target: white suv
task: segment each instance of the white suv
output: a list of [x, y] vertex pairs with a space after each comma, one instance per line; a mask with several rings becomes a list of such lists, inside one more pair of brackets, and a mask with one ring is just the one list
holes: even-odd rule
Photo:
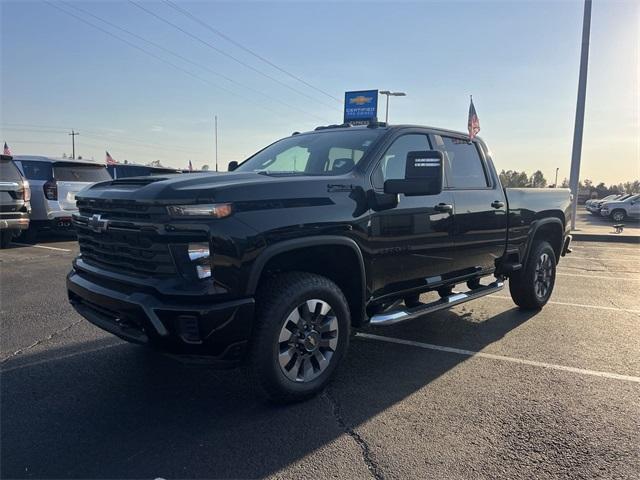
[[636, 195], [631, 196], [622, 201], [614, 201], [603, 203], [600, 213], [603, 217], [610, 217], [613, 221], [618, 222], [622, 221], [628, 218], [640, 219], [640, 195], [636, 194]]

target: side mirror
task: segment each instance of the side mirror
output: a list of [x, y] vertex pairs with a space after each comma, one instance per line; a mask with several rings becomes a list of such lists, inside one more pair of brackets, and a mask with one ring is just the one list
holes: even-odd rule
[[436, 195], [442, 192], [443, 176], [443, 154], [439, 151], [412, 151], [407, 154], [405, 174], [405, 179], [400, 179], [386, 180], [384, 183], [384, 192], [388, 194], [402, 194], [410, 196]]
[[230, 161], [228, 165], [228, 171], [231, 172], [238, 168], [239, 163], [236, 161]]

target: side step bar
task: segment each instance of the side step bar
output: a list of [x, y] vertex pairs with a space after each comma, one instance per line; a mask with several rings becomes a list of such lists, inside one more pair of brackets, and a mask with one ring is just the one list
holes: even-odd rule
[[504, 281], [497, 280], [490, 284], [473, 290], [462, 293], [454, 293], [437, 301], [411, 308], [407, 308], [388, 311], [372, 316], [369, 324], [382, 326], [389, 325], [413, 319], [429, 313], [447, 309], [459, 304], [500, 291], [504, 286]]

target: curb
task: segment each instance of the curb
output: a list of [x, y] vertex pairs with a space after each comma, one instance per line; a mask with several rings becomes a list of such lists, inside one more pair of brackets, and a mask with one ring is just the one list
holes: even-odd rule
[[636, 235], [624, 235], [611, 233], [609, 234], [600, 234], [578, 233], [571, 233], [573, 241], [581, 241], [604, 242], [619, 243], [640, 244], [640, 236]]

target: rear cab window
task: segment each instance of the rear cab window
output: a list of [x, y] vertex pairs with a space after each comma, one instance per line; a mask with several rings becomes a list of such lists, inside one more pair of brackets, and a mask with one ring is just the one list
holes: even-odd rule
[[0, 182], [11, 182], [22, 183], [22, 176], [17, 168], [11, 160], [6, 160], [2, 159], [0, 162]]
[[444, 157], [444, 165], [445, 181], [448, 187], [454, 189], [485, 189], [491, 186], [490, 184], [485, 167], [475, 142], [469, 142], [465, 139], [440, 135], [433, 135], [434, 141], [434, 148], [442, 152]]
[[76, 165], [68, 163], [54, 164], [53, 171], [53, 176], [57, 181], [78, 182], [89, 182], [93, 183], [112, 179], [105, 167], [100, 165]]

